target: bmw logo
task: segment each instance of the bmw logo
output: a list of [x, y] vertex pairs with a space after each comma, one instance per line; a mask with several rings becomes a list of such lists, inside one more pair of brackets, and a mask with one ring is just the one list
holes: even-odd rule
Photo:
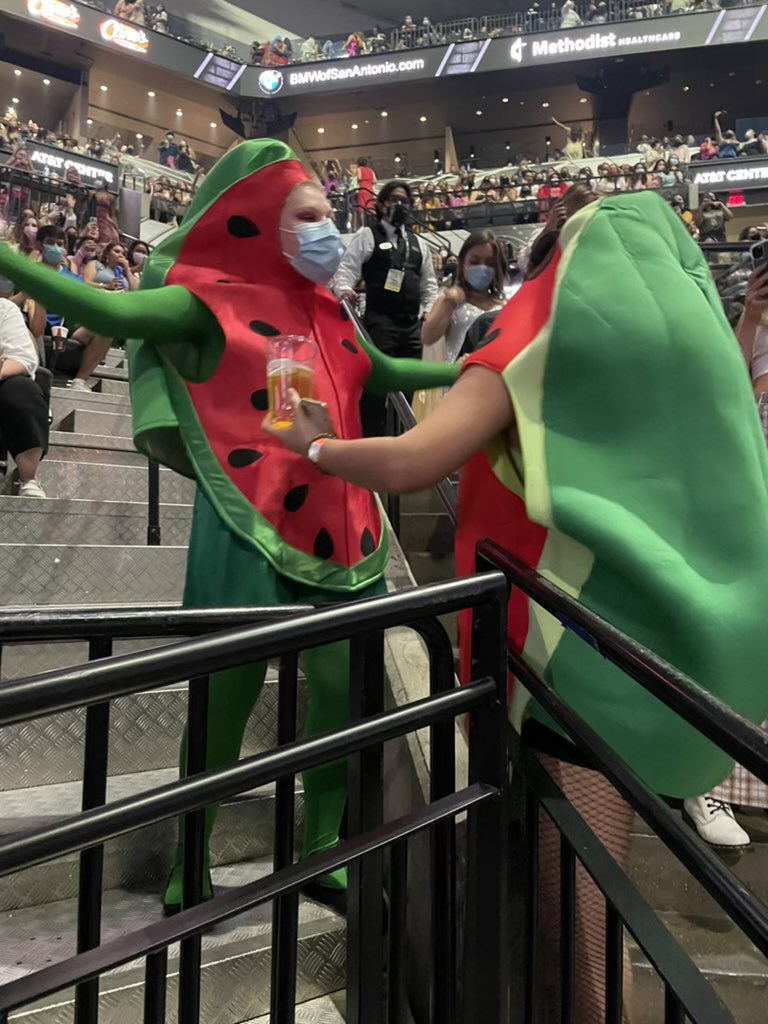
[[283, 75], [281, 71], [274, 69], [268, 69], [261, 72], [258, 79], [258, 84], [261, 91], [268, 95], [275, 95], [282, 89], [284, 82]]

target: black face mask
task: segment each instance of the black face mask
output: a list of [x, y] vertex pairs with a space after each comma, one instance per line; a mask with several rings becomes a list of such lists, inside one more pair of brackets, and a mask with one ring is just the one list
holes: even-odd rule
[[397, 204], [392, 211], [391, 220], [392, 224], [396, 227], [399, 227], [405, 224], [407, 220], [407, 209], [405, 205], [401, 204]]

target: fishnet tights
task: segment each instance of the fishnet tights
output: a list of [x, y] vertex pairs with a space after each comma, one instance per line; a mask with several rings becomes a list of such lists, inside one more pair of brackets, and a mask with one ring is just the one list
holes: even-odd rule
[[[538, 1003], [537, 1024], [556, 1024], [560, 1019], [559, 977], [560, 879], [559, 833], [544, 812], [540, 813], [539, 832], [538, 963], [537, 995]], [[605, 906], [603, 897], [578, 861], [576, 866], [575, 933], [575, 991], [573, 1024], [604, 1024], [605, 932]], [[600, 773], [581, 767], [568, 764], [546, 755], [538, 755], [541, 763], [608, 851], [621, 866], [627, 868], [630, 831], [633, 818], [633, 811]], [[624, 955], [624, 1023], [629, 1024], [628, 1007], [631, 1002], [631, 969], [625, 948]]]

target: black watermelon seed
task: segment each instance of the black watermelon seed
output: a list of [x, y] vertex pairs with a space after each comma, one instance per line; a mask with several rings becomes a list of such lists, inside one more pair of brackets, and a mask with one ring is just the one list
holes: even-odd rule
[[232, 282], [231, 280], [227, 279], [219, 279], [215, 282], [218, 284], [231, 284]]
[[334, 547], [332, 539], [329, 533], [323, 528], [318, 533], [315, 539], [314, 548], [314, 555], [323, 559], [330, 559], [334, 551]]
[[376, 548], [374, 537], [368, 528], [365, 528], [361, 536], [360, 545], [362, 556], [368, 556], [374, 552]]
[[342, 347], [353, 354], [358, 354], [358, 349], [354, 343], [347, 339], [341, 341]]
[[298, 485], [288, 491], [284, 499], [284, 506], [287, 511], [292, 512], [298, 511], [302, 506], [306, 499], [308, 491], [308, 485]]
[[281, 333], [279, 329], [263, 321], [257, 320], [252, 320], [249, 325], [250, 330], [261, 335], [269, 337], [276, 336]]
[[251, 402], [255, 409], [259, 411], [267, 411], [268, 407], [268, 394], [266, 389], [260, 389], [252, 393], [251, 398]]
[[236, 449], [229, 453], [228, 459], [229, 465], [234, 468], [244, 468], [252, 464], [257, 461], [262, 457], [262, 453], [253, 449]]
[[227, 229], [230, 235], [236, 238], [251, 238], [260, 235], [260, 230], [256, 224], [248, 218], [243, 216], [231, 216], [227, 222]]

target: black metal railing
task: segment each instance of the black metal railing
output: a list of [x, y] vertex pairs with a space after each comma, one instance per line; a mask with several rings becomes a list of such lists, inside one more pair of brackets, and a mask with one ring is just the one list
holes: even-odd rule
[[[313, 611], [298, 609], [145, 610], [91, 613], [75, 610], [0, 614], [0, 641], [4, 644], [86, 638], [92, 663], [8, 682], [0, 686], [0, 727], [74, 708], [87, 708], [82, 814], [13, 836], [0, 843], [0, 876], [80, 850], [81, 857], [77, 955], [0, 987], [0, 1018], [43, 997], [76, 986], [75, 1024], [95, 1024], [99, 1014], [99, 978], [105, 972], [139, 957], [146, 958], [144, 1022], [164, 1022], [167, 946], [180, 941], [179, 1021], [191, 1024], [200, 1020], [201, 935], [209, 926], [273, 900], [272, 1020], [294, 1020], [298, 891], [306, 883], [344, 864], [350, 864], [348, 920], [348, 1020], [383, 1023], [387, 999], [391, 1021], [403, 1019], [408, 948], [403, 933], [393, 929], [405, 919], [408, 840], [423, 831], [431, 836], [433, 930], [429, 985], [435, 1020], [501, 1020], [506, 982], [504, 885], [507, 799], [504, 634], [506, 583], [497, 573]], [[177, 916], [99, 946], [102, 844], [117, 836], [177, 815], [185, 815], [184, 910]], [[189, 677], [189, 778], [105, 805], [110, 700]], [[279, 747], [222, 769], [205, 771], [206, 707], [211, 672], [279, 656]], [[274, 874], [202, 904], [203, 807], [276, 779]], [[344, 639], [351, 640], [351, 724], [340, 732], [298, 741], [294, 739], [298, 651]], [[298, 770], [349, 757], [349, 838], [333, 849], [294, 864], [291, 831], [294, 812], [293, 777]], [[381, 743], [424, 727], [431, 729], [431, 787], [429, 804], [393, 821], [384, 821]], [[383, 630], [406, 624], [422, 635], [429, 659], [430, 697], [384, 712]], [[463, 690], [454, 689], [452, 646], [435, 616], [474, 607], [478, 632], [476, 682]], [[461, 972], [456, 962], [455, 841], [452, 821], [467, 813], [467, 934], [472, 936]], [[453, 742], [455, 717], [469, 715], [469, 784], [456, 791]], [[154, 650], [111, 658], [114, 638], [169, 637], [187, 634], [195, 638]], [[382, 898], [386, 850], [391, 923], [385, 948]], [[224, 623], [240, 627], [216, 634]], [[387, 998], [381, 986], [387, 965]]]

